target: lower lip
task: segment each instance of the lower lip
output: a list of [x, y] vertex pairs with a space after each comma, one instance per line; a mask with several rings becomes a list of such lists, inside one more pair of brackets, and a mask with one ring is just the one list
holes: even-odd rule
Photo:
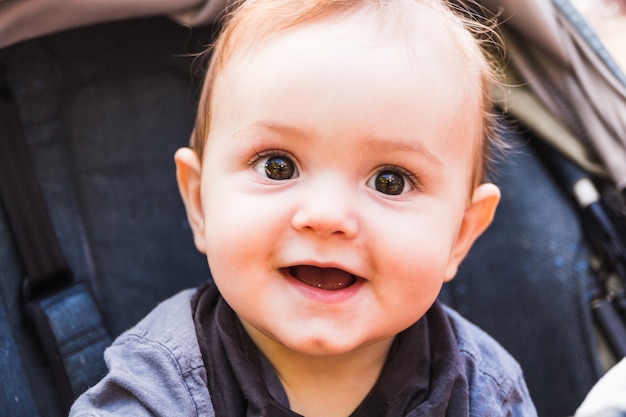
[[308, 285], [297, 279], [290, 274], [286, 268], [282, 273], [289, 283], [310, 300], [321, 303], [341, 303], [355, 296], [364, 284], [365, 280], [361, 278], [357, 278], [356, 282], [346, 288], [339, 290], [326, 290]]

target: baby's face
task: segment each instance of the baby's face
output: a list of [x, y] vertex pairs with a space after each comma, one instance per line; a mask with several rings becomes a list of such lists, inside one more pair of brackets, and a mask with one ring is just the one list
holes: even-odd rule
[[468, 105], [467, 97], [478, 94], [477, 81], [465, 73], [449, 43], [436, 35], [438, 23], [426, 13], [418, 15], [414, 35], [426, 40], [410, 47], [402, 37], [376, 33], [375, 22], [363, 14], [304, 25], [277, 36], [251, 52], [234, 58], [215, 83], [211, 130], [204, 155], [201, 193], [207, 256], [217, 287], [248, 329], [291, 350], [312, 355], [338, 355], [378, 341], [388, 340], [419, 319], [433, 303], [445, 281], [452, 278], [466, 249], [462, 229], [469, 199], [472, 146], [478, 127], [478, 105]]

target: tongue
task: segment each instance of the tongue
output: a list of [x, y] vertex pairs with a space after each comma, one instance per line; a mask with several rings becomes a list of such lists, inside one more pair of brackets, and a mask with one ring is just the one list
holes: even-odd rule
[[290, 274], [299, 280], [308, 285], [322, 289], [331, 291], [340, 290], [348, 287], [354, 283], [356, 279], [353, 275], [339, 269], [333, 268], [322, 268], [311, 266], [296, 266], [289, 269]]

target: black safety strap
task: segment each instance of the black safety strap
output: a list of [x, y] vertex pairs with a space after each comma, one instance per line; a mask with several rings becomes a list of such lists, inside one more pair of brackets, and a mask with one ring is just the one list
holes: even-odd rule
[[87, 283], [74, 280], [59, 243], [38, 182], [24, 136], [17, 106], [0, 67], [0, 196], [8, 217], [11, 228], [27, 274], [23, 283], [23, 297], [25, 314], [45, 352], [56, 382], [63, 405], [68, 408], [76, 397], [98, 381], [106, 372], [102, 351], [111, 343], [95, 299]]

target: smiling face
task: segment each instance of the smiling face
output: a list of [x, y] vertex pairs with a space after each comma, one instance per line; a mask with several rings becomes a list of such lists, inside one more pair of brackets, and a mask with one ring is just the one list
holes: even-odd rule
[[499, 196], [496, 187], [487, 183], [470, 191], [474, 151], [480, 135], [480, 76], [467, 71], [454, 44], [438, 34], [442, 23], [428, 8], [416, 8], [411, 38], [429, 42], [409, 42], [397, 33], [380, 31], [380, 24], [367, 9], [298, 26], [267, 40], [250, 52], [234, 56], [214, 83], [211, 127], [201, 165], [188, 148], [177, 153], [179, 181], [198, 249], [206, 254], [216, 285], [257, 343], [272, 342], [304, 355], [339, 355], [392, 337], [418, 320], [434, 302], [444, 282], [451, 279], [473, 241], [489, 223]]

